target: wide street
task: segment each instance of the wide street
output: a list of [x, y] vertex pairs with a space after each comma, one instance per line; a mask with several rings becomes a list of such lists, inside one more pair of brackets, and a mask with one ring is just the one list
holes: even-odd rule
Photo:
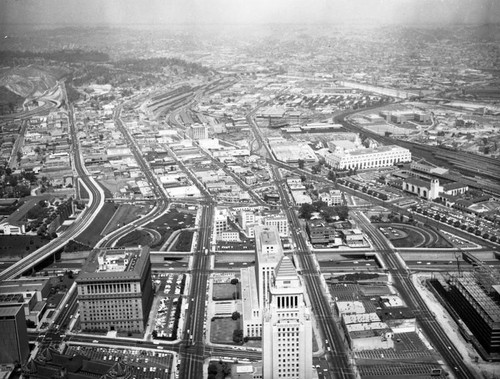
[[[302, 276], [306, 283], [307, 295], [311, 303], [312, 311], [316, 320], [318, 329], [325, 340], [326, 355], [328, 358], [328, 376], [335, 378], [354, 378], [355, 376], [348, 352], [341, 333], [332, 314], [331, 308], [320, 279], [321, 275], [319, 268], [316, 264], [314, 257], [307, 244], [303, 233], [302, 233], [298, 216], [294, 210], [292, 201], [287, 191], [284, 186], [277, 186], [282, 208], [285, 212], [289, 221], [290, 232], [297, 247], [297, 251], [294, 257], [299, 260], [295, 263], [300, 265], [300, 269]], [[247, 120], [250, 124], [252, 128], [256, 139], [260, 145], [265, 147], [269, 159], [274, 159], [270, 150], [253, 118], [256, 110], [255, 109], [247, 116]], [[283, 179], [279, 170], [276, 166], [271, 165], [271, 169], [274, 181], [280, 183]]]
[[410, 277], [411, 273], [403, 261], [380, 233], [363, 214], [354, 211], [351, 215], [362, 228], [372, 242], [374, 250], [380, 253], [381, 259], [385, 260], [385, 264], [392, 281], [409, 308], [412, 310], [416, 317], [419, 325], [443, 358], [450, 369], [457, 378], [476, 378], [466, 365], [463, 358], [458, 351], [440, 325], [414, 285]]
[[203, 208], [198, 232], [197, 247], [192, 257], [190, 283], [188, 301], [186, 306], [187, 310], [184, 321], [184, 327], [182, 347], [180, 354], [181, 359], [180, 374], [180, 378], [191, 378], [202, 372], [205, 355], [205, 349], [203, 344], [205, 337], [206, 313], [207, 287], [211, 258], [212, 221], [214, 210], [214, 205], [205, 205]]

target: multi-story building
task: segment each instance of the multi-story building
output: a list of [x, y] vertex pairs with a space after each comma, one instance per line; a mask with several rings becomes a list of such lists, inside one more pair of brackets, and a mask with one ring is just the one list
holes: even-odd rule
[[144, 332], [153, 298], [150, 255], [148, 247], [138, 247], [136, 248], [105, 248], [92, 250], [83, 267], [76, 281], [77, 285], [80, 316], [81, 330], [114, 330], [132, 332]]
[[481, 270], [477, 270], [473, 273], [466, 272], [462, 272], [461, 276], [454, 277], [450, 284], [450, 289], [447, 293], [447, 299], [487, 353], [496, 355], [500, 354], [500, 275], [497, 273], [493, 273], [485, 266], [480, 267]]
[[278, 231], [276, 227], [259, 225], [255, 227], [256, 264], [256, 272], [259, 300], [259, 306], [262, 310], [269, 300], [269, 286], [274, 277], [275, 268], [283, 256], [283, 251]]
[[208, 129], [205, 125], [199, 124], [191, 124], [187, 129], [187, 134], [190, 138], [194, 140], [207, 139], [208, 137]]
[[333, 224], [329, 224], [322, 220], [309, 220], [306, 225], [306, 230], [309, 235], [310, 240], [313, 245], [318, 244], [333, 244], [337, 246], [342, 244], [342, 240], [340, 232], [335, 228]]
[[227, 230], [228, 226], [228, 214], [227, 209], [217, 209], [214, 216], [214, 228], [216, 236], [219, 237], [222, 233], [223, 232]]
[[312, 379], [312, 326], [310, 313], [304, 302], [304, 288], [293, 264], [289, 257], [284, 256], [276, 268], [274, 278], [270, 287], [270, 301], [265, 308], [263, 316], [262, 350], [263, 364], [263, 377], [267, 379], [285, 378], [290, 379]]
[[346, 245], [352, 247], [361, 246], [365, 245], [364, 237], [362, 232], [358, 229], [344, 229], [340, 231], [342, 235]]
[[342, 203], [342, 192], [339, 190], [330, 190], [329, 192], [321, 193], [319, 195], [319, 200], [325, 203], [329, 206], [334, 206], [343, 204]]
[[9, 301], [4, 301], [0, 302], [0, 328], [1, 332], [0, 345], [0, 364], [12, 364], [16, 362], [22, 364], [23, 364], [28, 360], [30, 350], [24, 309], [21, 296], [21, 303]]
[[265, 215], [264, 218], [264, 225], [269, 226], [274, 226], [276, 227], [278, 231], [280, 236], [288, 236], [289, 234], [289, 226], [287, 217], [283, 214], [274, 214], [270, 215]]
[[239, 213], [239, 222], [242, 228], [242, 229], [246, 230], [248, 225], [254, 226], [256, 223], [256, 214], [254, 211], [248, 210], [241, 210]]
[[239, 231], [227, 230], [226, 231], [222, 231], [217, 237], [218, 240], [228, 242], [240, 242]]
[[388, 167], [398, 163], [409, 162], [411, 161], [411, 150], [397, 146], [392, 145], [390, 146], [382, 146], [377, 148], [367, 149], [361, 149], [344, 153], [330, 153], [325, 156], [326, 163], [337, 169], [366, 169], [384, 167]]
[[256, 280], [255, 267], [246, 267], [241, 269], [240, 272], [242, 295], [242, 310], [243, 332], [245, 337], [261, 337], [262, 329], [262, 313], [259, 304], [259, 299]]

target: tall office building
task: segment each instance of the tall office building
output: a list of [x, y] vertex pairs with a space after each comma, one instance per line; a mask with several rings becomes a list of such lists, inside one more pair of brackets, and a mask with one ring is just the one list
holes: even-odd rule
[[140, 247], [136, 248], [110, 248], [96, 249], [91, 252], [76, 281], [77, 283], [81, 326], [83, 330], [114, 330], [130, 332], [143, 332], [150, 312], [153, 296], [149, 247]]
[[276, 268], [275, 275], [270, 287], [270, 303], [266, 306], [263, 316], [262, 348], [263, 364], [263, 377], [267, 379], [285, 378], [290, 379], [312, 379], [312, 326], [310, 314], [304, 302], [304, 289], [293, 264], [289, 257], [284, 256]]
[[16, 296], [20, 298], [11, 302], [3, 302], [0, 305], [0, 364], [11, 364], [17, 362], [23, 364], [27, 361], [29, 354], [29, 343], [24, 308], [21, 294]]
[[208, 128], [204, 125], [196, 123], [191, 125], [187, 128], [187, 134], [191, 139], [195, 140], [208, 139]]
[[256, 265], [256, 272], [258, 288], [259, 304], [260, 309], [264, 309], [269, 299], [269, 285], [274, 278], [275, 268], [283, 256], [283, 252], [280, 238], [278, 230], [276, 226], [260, 226], [255, 226]]

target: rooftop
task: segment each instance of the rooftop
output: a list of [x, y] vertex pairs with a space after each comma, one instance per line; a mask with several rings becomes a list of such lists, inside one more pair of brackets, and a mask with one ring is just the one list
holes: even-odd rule
[[496, 323], [500, 323], [500, 304], [499, 304], [491, 298], [479, 284], [473, 274], [466, 272], [461, 273], [463, 276], [457, 280], [461, 287], [470, 294], [477, 304], [481, 307], [482, 311], [481, 314], [485, 313], [492, 321]]
[[22, 304], [14, 305], [14, 304], [10, 306], [0, 306], [0, 318], [5, 317], [11, 317], [16, 316], [19, 311], [19, 309], [23, 307], [23, 305]]
[[77, 281], [88, 280], [98, 280], [115, 278], [116, 279], [139, 279], [143, 270], [145, 265], [149, 260], [149, 247], [135, 247], [133, 248], [105, 248], [92, 250], [83, 266]]
[[0, 294], [0, 303], [22, 303], [24, 302], [24, 298], [22, 294], [17, 293], [15, 294]]

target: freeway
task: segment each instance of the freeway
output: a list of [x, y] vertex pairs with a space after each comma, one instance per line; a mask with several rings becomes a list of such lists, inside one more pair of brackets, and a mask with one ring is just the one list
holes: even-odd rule
[[21, 153], [22, 155], [22, 149], [21, 149], [24, 142], [25, 135], [28, 127], [28, 121], [29, 120], [25, 119], [22, 122], [21, 129], [20, 127], [19, 135], [16, 139], [14, 145], [12, 149], [10, 158], [8, 164], [9, 168], [15, 169], [20, 162], [18, 162], [18, 154]]
[[[70, 241], [82, 233], [93, 221], [97, 216], [104, 203], [104, 192], [92, 176], [90, 176], [85, 166], [77, 136], [77, 131], [74, 124], [74, 112], [72, 106], [68, 105], [68, 111], [71, 134], [73, 142], [72, 149], [74, 160], [74, 166], [80, 182], [86, 188], [89, 195], [89, 202], [83, 212], [73, 224], [57, 238], [53, 239], [47, 244], [17, 262], [0, 273], [0, 280], [12, 278], [22, 274], [60, 249]], [[67, 102], [67, 96], [63, 82], [60, 82], [61, 89]]]
[[114, 122], [118, 130], [121, 132], [134, 156], [135, 159], [147, 181], [152, 188], [156, 201], [155, 205], [148, 214], [137, 220], [122, 227], [103, 237], [96, 245], [96, 247], [106, 247], [115, 246], [120, 239], [134, 230], [141, 226], [146, 225], [162, 215], [168, 210], [170, 204], [168, 195], [156, 176], [153, 173], [144, 157], [143, 153], [135, 140], [130, 134], [128, 130], [124, 125], [121, 119], [121, 114], [124, 104], [122, 104], [116, 108], [114, 115]]
[[434, 346], [438, 351], [457, 378], [475, 378], [475, 376], [465, 363], [463, 358], [451, 341], [448, 336], [437, 321], [411, 280], [410, 272], [403, 261], [393, 249], [389, 243], [364, 215], [359, 212], [353, 212], [351, 215], [356, 222], [360, 225], [371, 240], [374, 249], [380, 253], [380, 259], [384, 260], [387, 271], [391, 276], [392, 281], [405, 301], [408, 307], [412, 310], [424, 332]]

